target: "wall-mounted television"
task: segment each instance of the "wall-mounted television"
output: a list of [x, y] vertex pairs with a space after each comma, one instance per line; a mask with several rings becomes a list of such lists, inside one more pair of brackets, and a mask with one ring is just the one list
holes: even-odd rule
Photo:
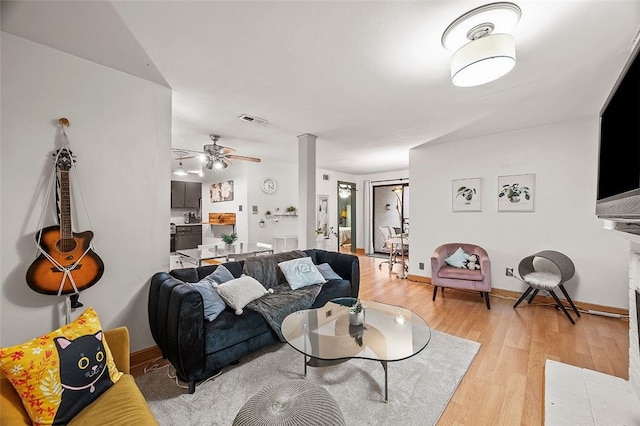
[[600, 127], [596, 213], [598, 217], [611, 220], [640, 219], [640, 54], [640, 43], [634, 48], [630, 57], [600, 113]]

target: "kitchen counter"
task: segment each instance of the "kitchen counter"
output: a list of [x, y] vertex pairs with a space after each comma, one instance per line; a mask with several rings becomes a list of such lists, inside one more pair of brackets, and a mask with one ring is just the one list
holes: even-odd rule
[[191, 223], [175, 224], [176, 227], [181, 226], [200, 226], [206, 223], [199, 222], [197, 223]]

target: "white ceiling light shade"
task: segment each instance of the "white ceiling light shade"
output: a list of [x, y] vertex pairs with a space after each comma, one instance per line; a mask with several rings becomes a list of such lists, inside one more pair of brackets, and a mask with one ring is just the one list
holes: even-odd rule
[[465, 87], [478, 86], [495, 80], [505, 75], [514, 68], [516, 60], [514, 38], [508, 34], [494, 34], [476, 40], [463, 46], [453, 54], [451, 61], [451, 79], [454, 86]]
[[443, 34], [441, 41], [442, 45], [449, 50], [454, 52], [451, 62], [451, 78], [454, 85], [462, 87], [469, 87], [484, 84], [497, 79], [503, 76], [513, 69], [516, 60], [515, 49], [515, 40], [509, 33], [519, 21], [521, 14], [520, 8], [512, 3], [500, 2], [485, 5], [474, 9], [462, 15], [449, 25]]
[[187, 176], [188, 174], [188, 173], [184, 168], [181, 160], [179, 163], [179, 167], [174, 170], [173, 173], [178, 176]]
[[226, 169], [227, 165], [222, 159], [218, 158], [210, 158], [207, 162], [205, 166], [207, 169], [214, 170], [219, 170]]

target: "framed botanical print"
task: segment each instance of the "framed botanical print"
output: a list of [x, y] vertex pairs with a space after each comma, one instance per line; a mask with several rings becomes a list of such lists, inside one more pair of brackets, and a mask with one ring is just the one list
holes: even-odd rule
[[477, 211], [482, 211], [482, 178], [478, 177], [477, 178], [457, 179], [452, 180], [452, 212]]
[[498, 211], [511, 211], [534, 212], [535, 186], [535, 174], [522, 174], [518, 175], [498, 176]]

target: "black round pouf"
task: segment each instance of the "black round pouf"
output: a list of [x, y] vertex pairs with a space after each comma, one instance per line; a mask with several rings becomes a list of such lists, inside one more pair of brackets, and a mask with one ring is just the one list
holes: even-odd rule
[[342, 413], [334, 398], [323, 387], [312, 384], [305, 380], [291, 380], [266, 387], [250, 398], [241, 408], [234, 420], [233, 426], [276, 426], [280, 425], [287, 426], [310, 426], [314, 425], [323, 426], [346, 426]]

